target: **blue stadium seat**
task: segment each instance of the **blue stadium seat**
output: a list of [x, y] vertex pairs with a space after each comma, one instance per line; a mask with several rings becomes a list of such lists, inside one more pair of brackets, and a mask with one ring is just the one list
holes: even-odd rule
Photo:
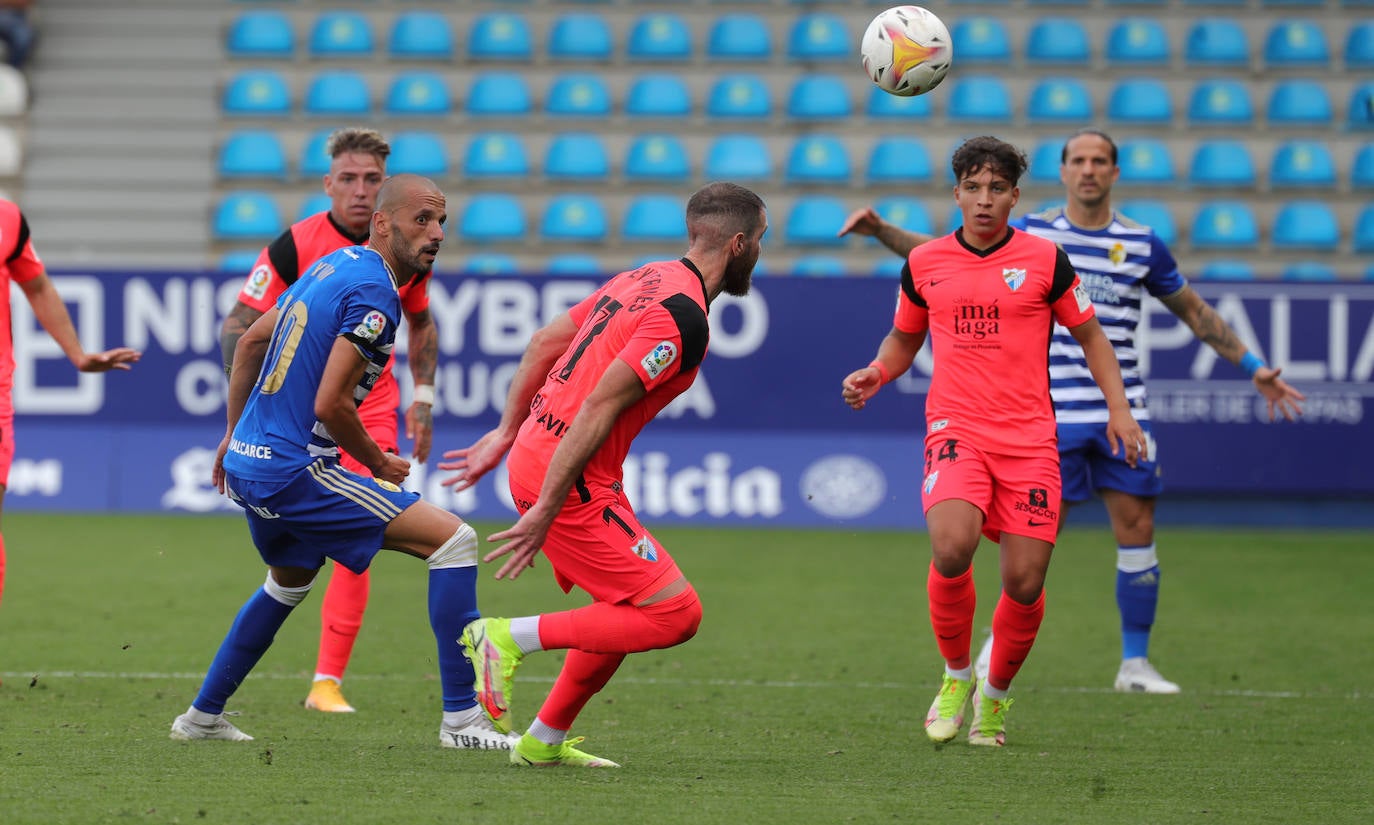
[[1250, 52], [1248, 40], [1244, 30], [1235, 19], [1219, 17], [1198, 19], [1188, 32], [1185, 48], [1185, 64], [1194, 67], [1244, 67], [1250, 63]]
[[879, 185], [926, 183], [932, 181], [932, 164], [925, 145], [919, 139], [903, 136], [880, 137], [875, 143], [869, 155], [866, 173], [866, 182]]
[[1374, 68], [1374, 20], [1365, 20], [1357, 22], [1353, 22], [1347, 34], [1344, 50], [1344, 62], [1347, 70], [1366, 68]]
[[626, 59], [635, 62], [652, 61], [688, 61], [692, 55], [691, 33], [684, 19], [676, 13], [655, 13], [642, 14], [634, 23], [626, 37], [625, 51]]
[[1289, 249], [1307, 249], [1327, 251], [1335, 251], [1340, 241], [1339, 225], [1334, 211], [1326, 202], [1312, 200], [1293, 200], [1280, 204], [1274, 218], [1272, 236], [1272, 242], [1276, 248]]
[[524, 74], [509, 72], [489, 72], [476, 75], [469, 88], [465, 111], [470, 116], [529, 116], [532, 108], [531, 96]]
[[223, 241], [235, 241], [253, 239], [268, 239], [278, 234], [282, 228], [282, 221], [277, 205], [271, 196], [263, 192], [251, 191], [239, 191], [226, 194], [216, 209], [213, 224], [213, 232], [215, 239]]
[[686, 84], [679, 74], [645, 74], [636, 77], [627, 91], [624, 106], [625, 115], [633, 117], [679, 118], [688, 116], [692, 109], [691, 97]]
[[677, 196], [658, 194], [635, 196], [627, 204], [621, 227], [621, 239], [630, 242], [682, 242], [687, 236], [684, 209], [685, 205]]
[[1172, 156], [1166, 143], [1157, 138], [1135, 138], [1122, 141], [1119, 147], [1120, 182], [1124, 184], [1143, 184], [1156, 185], [1171, 184], [1175, 182], [1175, 176]]
[[686, 150], [679, 138], [668, 134], [648, 134], [635, 137], [628, 146], [623, 172], [628, 181], [658, 181], [684, 183], [690, 179], [690, 165]]
[[963, 226], [963, 216], [961, 208], [956, 204], [951, 204], [949, 211], [946, 225], [944, 231], [948, 234]]
[[607, 151], [600, 134], [588, 133], [560, 133], [553, 136], [546, 150], [543, 169], [546, 177], [553, 180], [603, 181], [608, 178], [610, 171]]
[[467, 257], [459, 270], [459, 275], [480, 275], [491, 276], [510, 275], [518, 272], [518, 266], [514, 258], [508, 255], [500, 253], [478, 253]]
[[1258, 245], [1260, 240], [1258, 225], [1251, 207], [1243, 201], [1224, 200], [1204, 203], [1194, 216], [1190, 234], [1192, 246], [1198, 249], [1252, 249]]
[[709, 32], [706, 53], [710, 61], [766, 61], [773, 57], [772, 42], [768, 27], [761, 16], [754, 14], [725, 14], [716, 18]]
[[567, 13], [555, 18], [549, 30], [546, 51], [550, 61], [609, 61], [613, 51], [612, 37], [606, 18], [597, 13]]
[[934, 235], [934, 227], [928, 212], [922, 201], [913, 197], [899, 196], [880, 199], [873, 206], [874, 210], [888, 222], [904, 230], [931, 235]]
[[811, 195], [798, 197], [787, 215], [784, 234], [787, 243], [808, 246], [844, 246], [846, 241], [836, 234], [848, 215], [848, 210], [837, 197]]
[[1189, 173], [1189, 182], [1195, 186], [1210, 187], [1229, 187], [1248, 188], [1256, 185], [1255, 168], [1248, 145], [1241, 140], [1218, 139], [1199, 141], [1192, 158]]
[[290, 112], [291, 106], [290, 92], [283, 78], [278, 72], [269, 70], [243, 71], [233, 77], [225, 88], [221, 103], [222, 112], [227, 116], [250, 116], [255, 117], [284, 116]]
[[385, 98], [385, 111], [392, 116], [446, 116], [453, 111], [446, 82], [442, 76], [435, 72], [406, 71], [396, 74]]
[[1065, 17], [1045, 17], [1036, 20], [1027, 32], [1022, 54], [1030, 64], [1052, 64], [1086, 66], [1091, 58], [1091, 51], [1086, 28], [1076, 19]]
[[421, 59], [448, 60], [453, 58], [455, 50], [453, 32], [447, 16], [439, 13], [413, 10], [399, 13], [394, 21], [390, 32], [388, 50], [391, 57], [398, 59]]
[[1066, 141], [1061, 137], [1039, 140], [1028, 156], [1028, 180], [1033, 183], [1054, 184], [1060, 182], [1060, 168], [1062, 164], [1063, 147]]
[[570, 242], [585, 242], [596, 243], [604, 241], [607, 235], [607, 219], [604, 209], [599, 200], [592, 196], [571, 194], [552, 197], [546, 206], [541, 225], [541, 234], [546, 240]]
[[769, 117], [773, 111], [769, 89], [758, 75], [735, 73], [720, 76], [711, 88], [707, 103], [706, 112], [709, 117], [718, 119], [763, 118]]
[[1283, 127], [1294, 126], [1330, 126], [1334, 121], [1333, 110], [1326, 83], [1322, 81], [1294, 79], [1282, 79], [1277, 81], [1271, 91], [1266, 112], [1268, 123]]
[[1205, 263], [1198, 272], [1199, 279], [1210, 281], [1231, 281], [1246, 282], [1255, 280], [1255, 272], [1253, 266], [1249, 261], [1238, 259], [1214, 259]]
[[1289, 264], [1282, 270], [1280, 276], [1281, 280], [1288, 281], [1327, 283], [1338, 280], [1336, 271], [1329, 263], [1313, 261], [1302, 261]]
[[303, 108], [306, 115], [316, 116], [364, 115], [370, 113], [372, 107], [367, 83], [361, 73], [351, 70], [332, 70], [319, 72], [310, 82], [305, 93]]
[[1134, 17], [1122, 18], [1108, 30], [1104, 54], [1107, 64], [1119, 66], [1165, 66], [1170, 62], [1172, 55], [1168, 34], [1158, 17]]
[[294, 52], [294, 31], [289, 19], [284, 13], [274, 10], [253, 10], [242, 13], [231, 23], [226, 36], [226, 53], [234, 58], [290, 58]]
[[1002, 80], [993, 76], [968, 75], [960, 78], [950, 91], [947, 104], [947, 117], [954, 121], [987, 121], [1003, 123], [1012, 120], [1012, 104], [1008, 88]]
[[1118, 205], [1117, 210], [1120, 214], [1140, 224], [1150, 227], [1159, 239], [1167, 245], [1173, 245], [1177, 239], [1177, 229], [1172, 208], [1164, 201], [1145, 199], [1124, 202]]
[[1077, 123], [1092, 122], [1094, 113], [1092, 100], [1086, 85], [1078, 78], [1043, 78], [1032, 87], [1027, 105], [1027, 119], [1033, 123], [1073, 122]]
[[442, 178], [448, 176], [449, 166], [447, 152], [444, 142], [437, 134], [430, 132], [402, 132], [392, 136], [390, 142], [392, 150], [387, 162], [387, 167], [390, 174], [410, 173], [432, 178]]
[[471, 196], [464, 207], [460, 220], [460, 235], [464, 243], [476, 244], [507, 241], [520, 243], [526, 239], [526, 224], [524, 211], [518, 198], [509, 194], [495, 193], [479, 193]]
[[1353, 251], [1362, 254], [1374, 253], [1374, 204], [1368, 204], [1357, 214], [1352, 234]]
[[566, 276], [598, 276], [603, 278], [610, 274], [607, 269], [594, 255], [583, 253], [563, 253], [549, 257], [543, 270], [549, 275]]
[[975, 15], [956, 19], [951, 28], [951, 38], [954, 51], [962, 65], [989, 63], [1004, 66], [1012, 62], [1012, 49], [1006, 27], [999, 18], [986, 15]]
[[219, 177], [229, 179], [259, 178], [285, 180], [287, 176], [287, 165], [284, 151], [279, 136], [275, 131], [261, 130], [244, 130], [231, 133], [222, 146], [219, 155], [217, 169]]
[[1129, 78], [1121, 81], [1112, 87], [1107, 105], [1107, 118], [1113, 122], [1137, 125], [1171, 125], [1174, 117], [1172, 100], [1168, 88], [1163, 81], [1152, 78]]
[[312, 58], [352, 58], [370, 56], [374, 51], [374, 40], [371, 26], [366, 17], [357, 11], [322, 11], [316, 18], [309, 37], [309, 53]]
[[551, 85], [545, 105], [545, 112], [550, 115], [562, 117], [583, 117], [602, 118], [609, 117], [611, 113], [610, 93], [601, 75], [586, 73], [559, 75]]
[[846, 274], [846, 263], [841, 259], [834, 256], [812, 254], [799, 258], [791, 268], [791, 274], [800, 277], [840, 277]]
[[787, 105], [787, 115], [794, 120], [832, 120], [849, 118], [852, 114], [849, 86], [837, 76], [822, 74], [803, 74], [793, 83]]
[[1356, 189], [1367, 189], [1374, 188], [1374, 143], [1366, 143], [1357, 151], [1352, 165], [1351, 178], [1351, 186]]
[[322, 175], [330, 172], [332, 160], [326, 150], [328, 139], [333, 129], [319, 129], [309, 135], [303, 144], [300, 159], [299, 168], [301, 175], [306, 177]]
[[724, 179], [740, 181], [755, 181], [770, 178], [773, 174], [773, 159], [768, 145], [760, 136], [753, 134], [724, 134], [716, 137], [708, 147], [704, 165], [705, 178], [715, 180]]
[[1311, 19], [1286, 19], [1277, 21], [1268, 31], [1263, 52], [1264, 62], [1267, 68], [1312, 67], [1326, 67], [1331, 63], [1325, 32]]
[[906, 259], [894, 256], [882, 258], [872, 269], [871, 274], [876, 277], [899, 278], [906, 263]]
[[789, 30], [787, 57], [795, 61], [848, 61], [854, 59], [854, 51], [859, 39], [851, 37], [843, 18], [833, 13], [814, 12], [800, 15]]
[[1247, 85], [1232, 79], [1200, 80], [1194, 87], [1190, 97], [1187, 115], [1190, 126], [1248, 126], [1253, 124], [1253, 110]]
[[218, 270], [222, 272], [229, 272], [241, 275], [250, 271], [254, 266], [261, 251], [260, 249], [240, 249], [228, 251], [219, 257], [217, 265]]
[[811, 134], [798, 137], [793, 143], [785, 166], [785, 181], [792, 184], [816, 183], [835, 184], [846, 184], [850, 182], [851, 166], [847, 149], [840, 139], [832, 136]]
[[1350, 128], [1358, 130], [1374, 129], [1374, 83], [1365, 83], [1353, 89], [1349, 100], [1348, 115], [1348, 124]]
[[299, 204], [294, 220], [299, 221], [317, 214], [328, 211], [332, 208], [332, 200], [328, 194], [323, 192], [316, 192], [302, 199]]
[[1279, 188], [1313, 187], [1334, 188], [1336, 183], [1335, 163], [1327, 144], [1321, 140], [1288, 140], [1279, 144], [1272, 158], [1269, 181], [1272, 187]]
[[517, 14], [504, 12], [494, 12], [480, 15], [474, 20], [468, 42], [468, 56], [474, 60], [527, 61], [532, 57], [532, 40], [529, 28], [523, 17]]
[[869, 118], [918, 120], [929, 117], [932, 112], [931, 95], [922, 95], [903, 97], [890, 94], [873, 84], [870, 90], [866, 113]]
[[469, 178], [524, 177], [529, 174], [529, 164], [525, 147], [520, 135], [512, 132], [489, 132], [475, 135], [468, 145], [464, 163], [464, 176]]

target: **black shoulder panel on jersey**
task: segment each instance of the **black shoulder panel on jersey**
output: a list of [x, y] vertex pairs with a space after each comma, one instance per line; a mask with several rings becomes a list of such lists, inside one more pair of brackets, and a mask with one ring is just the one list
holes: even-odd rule
[[709, 327], [706, 314], [696, 302], [685, 294], [677, 293], [665, 299], [662, 303], [676, 324], [682, 341], [681, 371], [686, 372], [698, 366], [704, 358], [709, 340]]
[[1047, 297], [1047, 301], [1052, 304], [1064, 295], [1072, 286], [1077, 274], [1066, 254], [1061, 247], [1055, 246], [1056, 256], [1054, 273], [1050, 291]]
[[914, 286], [914, 281], [910, 266], [909, 257], [901, 272], [901, 290], [915, 305], [925, 308], [929, 308], [924, 300], [917, 292]]
[[18, 258], [29, 241], [30, 237], [30, 230], [26, 218], [22, 212], [19, 212], [19, 219], [18, 236], [14, 247], [5, 260], [7, 264]]
[[288, 228], [268, 245], [268, 257], [277, 274], [288, 287], [300, 276], [298, 254], [292, 230]]

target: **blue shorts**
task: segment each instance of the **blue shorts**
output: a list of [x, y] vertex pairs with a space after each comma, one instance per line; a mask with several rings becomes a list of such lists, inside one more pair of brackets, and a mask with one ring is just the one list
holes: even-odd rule
[[1060, 424], [1057, 429], [1061, 463], [1062, 495], [1066, 502], [1076, 503], [1090, 500], [1096, 490], [1110, 489], [1141, 497], [1157, 497], [1163, 490], [1160, 468], [1149, 421], [1139, 421], [1148, 447], [1149, 460], [1139, 461], [1134, 469], [1124, 461], [1124, 450], [1118, 447], [1118, 454], [1113, 456], [1106, 435], [1106, 424]]
[[261, 481], [241, 479], [226, 472], [226, 484], [231, 498], [245, 510], [253, 540], [264, 562], [269, 566], [319, 569], [329, 557], [358, 575], [365, 571], [381, 547], [387, 525], [420, 498], [419, 494], [403, 490], [387, 482], [355, 474], [340, 467], [335, 459], [318, 459], [287, 480]]

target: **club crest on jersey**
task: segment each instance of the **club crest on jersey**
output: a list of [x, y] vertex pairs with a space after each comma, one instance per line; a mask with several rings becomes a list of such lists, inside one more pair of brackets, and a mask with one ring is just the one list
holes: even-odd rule
[[650, 562], [656, 562], [658, 558], [656, 548], [648, 536], [642, 536], [631, 548], [632, 552], [637, 556]]
[[677, 348], [671, 341], [662, 341], [654, 347], [652, 351], [643, 358], [641, 363], [650, 379], [655, 378], [676, 361], [677, 355]]
[[1025, 282], [1027, 274], [1025, 269], [1021, 268], [1004, 268], [1002, 274], [1005, 284], [1013, 291], [1018, 290]]
[[252, 298], [260, 300], [265, 296], [270, 279], [270, 269], [265, 265], [260, 265], [254, 269], [250, 275], [245, 289], [245, 293]]
[[370, 342], [376, 341], [386, 327], [386, 316], [378, 310], [372, 310], [365, 316], [363, 320], [354, 330], [354, 335]]
[[1085, 312], [1092, 304], [1091, 299], [1087, 290], [1080, 282], [1074, 289], [1074, 296], [1076, 300], [1079, 312]]
[[929, 494], [932, 492], [938, 480], [940, 470], [935, 470], [926, 476], [923, 486], [924, 493]]
[[1116, 242], [1109, 251], [1108, 256], [1109, 260], [1114, 264], [1120, 265], [1126, 259], [1126, 254], [1124, 246], [1121, 242]]

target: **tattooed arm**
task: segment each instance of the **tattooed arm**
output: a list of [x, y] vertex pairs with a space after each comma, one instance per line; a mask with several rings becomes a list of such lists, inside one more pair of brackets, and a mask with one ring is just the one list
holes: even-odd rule
[[235, 349], [239, 340], [258, 318], [265, 313], [247, 306], [241, 302], [237, 302], [225, 319], [222, 327], [220, 340], [224, 369], [226, 376], [230, 374], [233, 364]]

